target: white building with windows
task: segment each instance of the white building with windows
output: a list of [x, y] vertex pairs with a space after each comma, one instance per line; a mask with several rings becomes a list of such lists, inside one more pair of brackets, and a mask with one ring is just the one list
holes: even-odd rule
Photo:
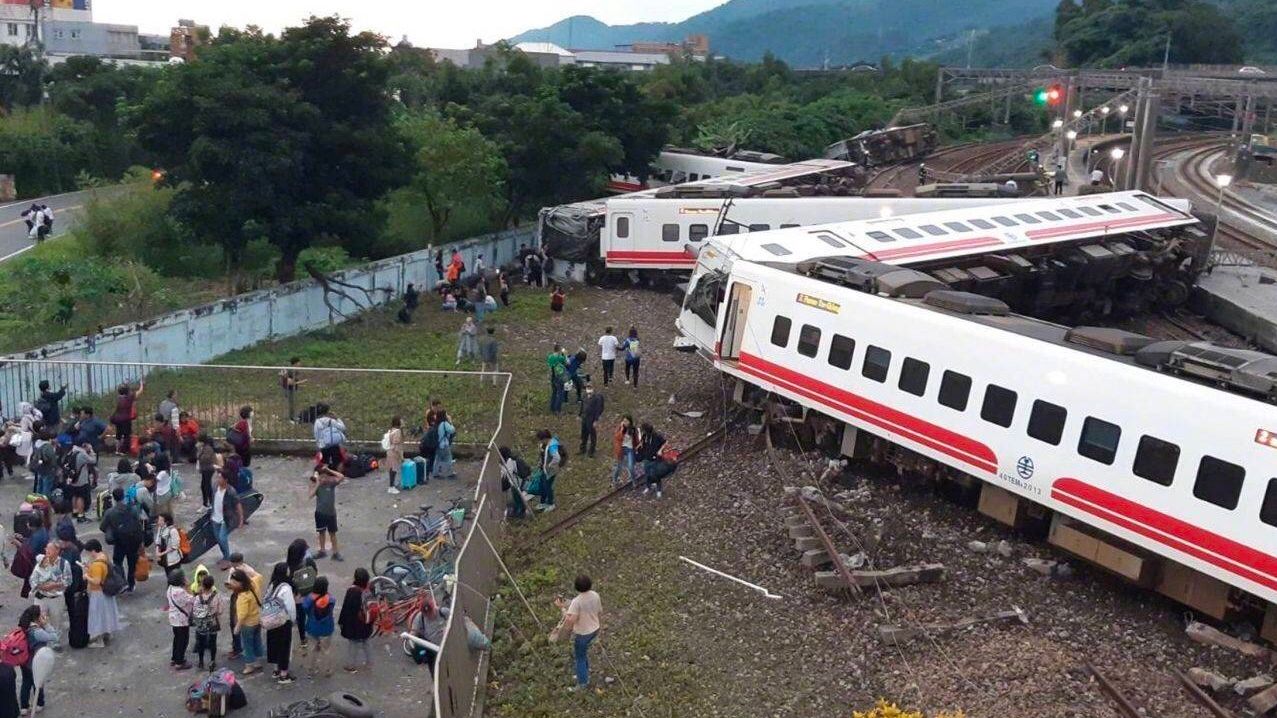
[[[15, 46], [21, 46], [36, 42], [37, 37], [36, 24], [36, 16], [27, 0], [0, 0], [0, 44]], [[88, 3], [83, 0], [72, 2], [56, 0], [39, 9], [40, 25], [47, 30], [51, 26], [62, 22], [81, 23], [92, 23], [92, 12]]]

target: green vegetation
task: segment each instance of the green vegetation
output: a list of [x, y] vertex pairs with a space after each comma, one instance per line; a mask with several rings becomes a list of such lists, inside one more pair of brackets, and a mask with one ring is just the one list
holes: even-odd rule
[[1177, 63], [1229, 64], [1241, 62], [1244, 57], [1242, 39], [1233, 21], [1213, 5], [1199, 0], [1082, 0], [1080, 5], [1072, 0], [1062, 0], [1056, 10], [1054, 37], [1064, 60], [1072, 66], [1122, 67], [1129, 66], [1158, 66], [1164, 60], [1168, 35], [1170, 40], [1170, 62]]

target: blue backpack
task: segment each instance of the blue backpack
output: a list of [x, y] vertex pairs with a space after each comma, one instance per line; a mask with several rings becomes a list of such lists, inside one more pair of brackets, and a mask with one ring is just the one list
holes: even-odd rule
[[250, 491], [253, 485], [253, 473], [250, 469], [245, 467], [240, 469], [237, 476], [237, 483], [236, 490], [240, 493], [244, 493]]
[[124, 499], [124, 503], [127, 505], [133, 505], [137, 503], [137, 493], [138, 483], [134, 483], [125, 490]]

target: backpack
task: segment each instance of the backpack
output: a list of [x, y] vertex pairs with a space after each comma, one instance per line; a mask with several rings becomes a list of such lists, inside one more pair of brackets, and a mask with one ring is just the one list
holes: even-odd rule
[[19, 627], [13, 629], [0, 640], [0, 662], [7, 665], [17, 667], [26, 665], [30, 658], [29, 644], [26, 631]]
[[104, 595], [111, 597], [118, 596], [128, 584], [124, 573], [122, 569], [113, 563], [102, 560], [101, 562], [108, 566], [108, 574], [103, 580], [101, 588]]
[[36, 475], [45, 475], [50, 470], [56, 468], [56, 455], [51, 443], [47, 442], [34, 450], [29, 460], [29, 467]]
[[192, 613], [191, 623], [197, 634], [206, 635], [219, 631], [220, 626], [218, 613], [213, 610], [216, 594], [206, 600], [201, 596], [197, 594]]
[[68, 451], [61, 457], [60, 468], [63, 479], [68, 482], [73, 481], [78, 473], [76, 469], [76, 453], [73, 451]]
[[140, 482], [131, 485], [125, 490], [124, 497], [124, 505], [137, 505], [137, 490]]
[[436, 452], [439, 445], [439, 435], [438, 424], [433, 424], [426, 432], [421, 439], [420, 446], [421, 451], [428, 454]]
[[247, 468], [241, 468], [238, 473], [236, 491], [242, 494], [251, 491], [253, 484], [253, 472]]
[[319, 606], [317, 600], [312, 600], [310, 612], [311, 616], [315, 621], [320, 622], [325, 620], [332, 616], [335, 603], [330, 597], [328, 604], [323, 607]]
[[192, 549], [187, 532], [178, 526], [177, 531], [179, 539], [179, 550], [184, 560], [190, 555]]
[[567, 466], [569, 457], [567, 452], [562, 443], [558, 443], [558, 451], [560, 458], [559, 466], [560, 470]]
[[295, 593], [299, 594], [306, 594], [310, 593], [314, 586], [317, 575], [317, 568], [307, 562], [293, 572], [291, 581]]
[[242, 432], [234, 428], [232, 428], [227, 430], [225, 437], [226, 442], [236, 449], [241, 450], [243, 449], [247, 438]]
[[384, 433], [380, 443], [381, 447], [383, 451], [389, 451], [391, 448], [391, 430], [389, 430]]
[[262, 628], [268, 631], [282, 626], [289, 621], [287, 606], [277, 592], [260, 605], [260, 624]]

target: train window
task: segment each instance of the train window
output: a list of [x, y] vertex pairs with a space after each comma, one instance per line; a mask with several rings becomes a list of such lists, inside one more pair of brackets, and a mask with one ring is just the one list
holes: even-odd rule
[[828, 359], [828, 363], [833, 366], [846, 370], [851, 368], [855, 344], [854, 340], [841, 335], [835, 334], [832, 339]]
[[630, 221], [629, 217], [618, 217], [615, 226], [615, 236], [622, 239], [629, 237], [630, 229]]
[[996, 216], [992, 218], [996, 222], [1004, 226], [1009, 227], [1016, 226], [1018, 223], [1011, 219], [1007, 217], [1001, 216]]
[[726, 166], [725, 169], [728, 172], [737, 172], [735, 173], [745, 172], [744, 167], [740, 167]]
[[1116, 455], [1121, 433], [1120, 426], [1092, 417], [1087, 417], [1084, 423], [1078, 446], [1078, 454], [1104, 464], [1111, 465]]
[[1018, 396], [1015, 392], [996, 385], [990, 384], [987, 389], [981, 410], [981, 418], [991, 423], [1008, 428], [1012, 424]]
[[912, 358], [904, 358], [902, 365], [901, 373], [898, 383], [899, 389], [916, 396], [921, 396], [925, 393], [930, 371], [929, 364]]
[[977, 228], [986, 230], [995, 228], [994, 224], [986, 220], [980, 219], [973, 219], [968, 221]]
[[813, 234], [827, 244], [833, 247], [841, 249], [848, 245], [829, 232], [821, 231], [811, 233]]
[[1037, 216], [1041, 217], [1046, 220], [1051, 221], [1059, 221], [1059, 216], [1050, 212], [1046, 211], [1037, 212]]
[[1027, 432], [1030, 437], [1054, 446], [1059, 445], [1067, 416], [1067, 409], [1042, 400], [1035, 400], [1028, 422]]
[[1270, 525], [1277, 526], [1277, 478], [1269, 480], [1260, 512], [1260, 520]]
[[1088, 215], [1093, 216], [1099, 216], [1102, 214], [1100, 212], [1092, 207], [1083, 206], [1079, 208], [1082, 212]]
[[769, 224], [750, 224], [749, 227], [750, 232], [762, 232], [770, 230], [771, 228]]
[[708, 225], [704, 224], [693, 224], [689, 226], [689, 240], [692, 242], [699, 242], [705, 239], [709, 233]]
[[666, 242], [678, 242], [680, 238], [680, 226], [677, 224], [664, 224], [662, 227], [662, 239]]
[[1060, 209], [1056, 211], [1065, 217], [1072, 219], [1077, 219], [1081, 218], [1081, 214], [1074, 210], [1065, 208]]
[[970, 228], [960, 222], [945, 222], [945, 226], [957, 232], [971, 232]]
[[922, 225], [920, 229], [933, 236], [940, 236], [948, 233], [946, 231], [935, 225]]
[[771, 343], [776, 346], [784, 348], [787, 347], [792, 325], [790, 318], [778, 315], [774, 321], [771, 337]]
[[1140, 440], [1133, 464], [1133, 473], [1140, 477], [1165, 486], [1172, 484], [1180, 453], [1180, 446], [1145, 434]]
[[762, 248], [777, 256], [786, 256], [792, 254], [791, 252], [781, 245], [773, 243], [763, 244]]
[[943, 374], [937, 401], [942, 405], [960, 411], [966, 410], [972, 385], [971, 377], [955, 372], [947, 370]]
[[1120, 213], [1120, 210], [1111, 205], [1107, 204], [1102, 204], [1097, 206], [1106, 212], [1111, 213]]
[[862, 376], [878, 382], [885, 382], [889, 369], [891, 358], [891, 351], [872, 345], [867, 349], [862, 370]]
[[802, 225], [791, 223], [784, 223], [780, 225], [780, 229], [796, 228]]
[[801, 329], [797, 344], [797, 350], [801, 355], [814, 358], [818, 352], [821, 335], [820, 329], [811, 325], [804, 324]]
[[1036, 224], [1042, 221], [1030, 214], [1024, 213], [1013, 215], [1018, 219], [1027, 224]]
[[1122, 202], [1118, 202], [1117, 205], [1120, 208], [1127, 211], [1133, 212], [1137, 211], [1135, 207], [1127, 203]]
[[888, 242], [895, 241], [895, 238], [885, 232], [877, 231], [867, 232], [867, 236], [881, 242]]
[[1193, 490], [1194, 496], [1202, 500], [1230, 510], [1237, 506], [1245, 474], [1244, 467], [1208, 456], [1202, 456]]
[[728, 222], [723, 222], [718, 229], [718, 235], [735, 235], [740, 233], [741, 227], [739, 224]]
[[894, 230], [896, 234], [905, 239], [917, 239], [922, 238], [922, 234], [910, 228], [901, 228]]
[[699, 180], [700, 179], [700, 175], [696, 173], [691, 173], [689, 176], [689, 180], [693, 182], [695, 182]]

